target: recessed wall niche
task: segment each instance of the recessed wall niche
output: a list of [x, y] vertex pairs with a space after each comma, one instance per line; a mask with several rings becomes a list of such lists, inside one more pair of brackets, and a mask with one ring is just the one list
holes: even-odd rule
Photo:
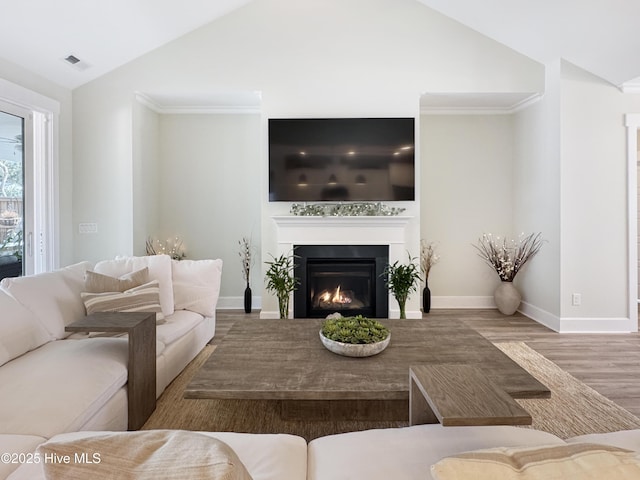
[[[133, 238], [133, 250], [136, 255], [145, 254], [145, 241], [150, 235], [162, 241], [178, 237], [182, 240], [189, 259], [222, 258], [225, 264], [224, 279], [221, 289], [221, 297], [241, 297], [245, 286], [238, 260], [238, 240], [244, 236], [251, 236], [258, 258], [260, 253], [260, 226], [261, 184], [260, 172], [261, 148], [260, 93], [236, 91], [199, 93], [148, 92], [136, 94], [133, 109]], [[260, 278], [259, 268], [253, 268], [252, 277]], [[259, 266], [260, 260], [256, 258], [255, 266]]]

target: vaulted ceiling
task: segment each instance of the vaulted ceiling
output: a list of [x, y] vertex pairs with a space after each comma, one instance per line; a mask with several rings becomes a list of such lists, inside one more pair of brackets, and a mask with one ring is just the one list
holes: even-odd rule
[[[248, 3], [252, 0], [111, 0], [104, 2], [81, 0], [24, 0], [3, 3], [0, 18], [0, 57], [19, 65], [71, 90]], [[635, 0], [458, 0], [416, 0], [543, 64], [562, 58], [618, 86], [640, 77], [640, 36], [637, 31], [640, 17], [640, 2]], [[74, 55], [80, 61], [73, 66], [64, 58]]]

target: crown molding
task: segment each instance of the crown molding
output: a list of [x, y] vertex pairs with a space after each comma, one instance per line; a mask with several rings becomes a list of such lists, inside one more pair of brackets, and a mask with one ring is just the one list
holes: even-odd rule
[[218, 106], [214, 105], [190, 106], [184, 106], [174, 105], [168, 106], [159, 104], [143, 93], [137, 92], [135, 95], [136, 100], [141, 104], [149, 108], [159, 114], [260, 114], [261, 110], [258, 106], [236, 105], [231, 105]]
[[543, 95], [539, 93], [536, 93], [512, 105], [506, 106], [459, 107], [439, 107], [421, 106], [420, 111], [421, 114], [436, 115], [508, 115], [516, 113], [528, 107], [542, 99]]
[[640, 93], [640, 80], [634, 80], [636, 81], [632, 81], [626, 82], [619, 86], [620, 90], [624, 93], [630, 93], [634, 94]]

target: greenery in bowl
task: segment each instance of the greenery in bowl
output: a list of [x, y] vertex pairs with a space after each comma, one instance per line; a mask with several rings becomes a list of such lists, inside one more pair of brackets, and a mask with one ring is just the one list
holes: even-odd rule
[[323, 322], [321, 332], [324, 337], [334, 341], [350, 344], [368, 344], [380, 342], [384, 340], [389, 336], [389, 329], [376, 320], [360, 316], [353, 317], [333, 318], [328, 319]]

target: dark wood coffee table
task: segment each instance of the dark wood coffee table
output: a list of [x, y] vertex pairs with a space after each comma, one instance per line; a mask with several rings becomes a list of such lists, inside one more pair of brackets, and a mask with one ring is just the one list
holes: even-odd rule
[[474, 330], [455, 320], [381, 320], [391, 330], [391, 341], [386, 350], [376, 356], [365, 358], [350, 358], [337, 355], [325, 349], [319, 339], [321, 319], [297, 319], [293, 320], [249, 320], [236, 322], [186, 388], [184, 397], [194, 399], [245, 399], [281, 401], [286, 416], [302, 417], [331, 415], [352, 418], [359, 412], [368, 412], [377, 419], [409, 420], [409, 368], [414, 365], [435, 364], [470, 364], [480, 369], [487, 378], [513, 398], [548, 398], [551, 391]]

